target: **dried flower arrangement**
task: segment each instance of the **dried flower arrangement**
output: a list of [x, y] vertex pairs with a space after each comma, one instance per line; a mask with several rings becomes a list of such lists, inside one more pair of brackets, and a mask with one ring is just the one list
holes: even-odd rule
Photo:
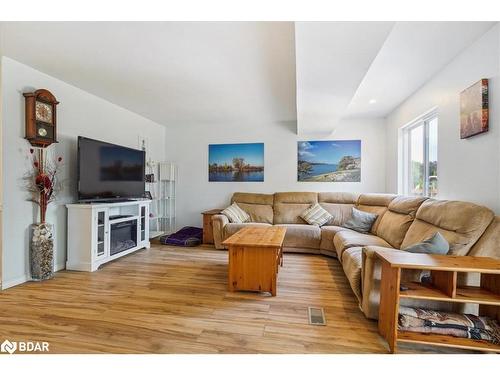
[[62, 189], [62, 185], [58, 178], [57, 172], [62, 163], [62, 157], [58, 157], [54, 160], [48, 161], [43, 148], [35, 149], [29, 149], [32, 169], [27, 172], [24, 177], [25, 187], [29, 194], [28, 200], [37, 204], [40, 208], [40, 222], [45, 224], [46, 212], [48, 204], [54, 201], [58, 192]]
[[47, 208], [48, 204], [54, 201], [58, 192], [63, 188], [58, 178], [58, 170], [62, 163], [62, 157], [58, 157], [54, 160], [48, 161], [43, 148], [35, 149], [31, 148], [29, 151], [29, 157], [31, 166], [29, 171], [24, 175], [24, 186], [29, 194], [28, 201], [35, 203], [40, 207], [40, 223], [31, 225], [30, 266], [31, 276], [32, 280], [40, 281], [52, 278], [53, 274], [54, 255], [53, 251], [54, 245], [52, 230], [52, 225], [45, 222]]

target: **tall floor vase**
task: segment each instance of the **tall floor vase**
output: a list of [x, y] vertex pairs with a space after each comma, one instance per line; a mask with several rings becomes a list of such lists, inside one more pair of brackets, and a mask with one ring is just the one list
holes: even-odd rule
[[31, 239], [30, 246], [30, 265], [31, 277], [33, 281], [40, 281], [52, 278], [53, 276], [54, 262], [54, 258], [53, 254], [54, 244], [52, 232], [52, 225], [47, 223], [40, 223], [38, 224], [32, 224], [30, 230], [30, 235]]

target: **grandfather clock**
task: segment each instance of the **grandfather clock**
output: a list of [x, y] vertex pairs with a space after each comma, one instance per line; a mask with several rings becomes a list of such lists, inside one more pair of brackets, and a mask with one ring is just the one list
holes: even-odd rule
[[32, 146], [36, 147], [45, 148], [49, 146], [53, 143], [57, 143], [56, 120], [56, 107], [59, 103], [51, 92], [45, 89], [40, 89], [30, 93], [24, 93], [25, 101], [25, 117], [26, 125], [25, 138], [29, 141]]

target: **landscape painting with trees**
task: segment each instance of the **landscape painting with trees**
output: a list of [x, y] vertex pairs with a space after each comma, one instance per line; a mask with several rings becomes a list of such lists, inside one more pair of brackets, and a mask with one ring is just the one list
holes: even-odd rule
[[219, 144], [209, 145], [209, 182], [230, 182], [234, 181], [245, 182], [260, 182], [264, 181], [264, 143], [245, 143], [241, 144]]
[[298, 141], [298, 160], [297, 175], [298, 181], [319, 182], [361, 182], [361, 140], [341, 140], [339, 141]]

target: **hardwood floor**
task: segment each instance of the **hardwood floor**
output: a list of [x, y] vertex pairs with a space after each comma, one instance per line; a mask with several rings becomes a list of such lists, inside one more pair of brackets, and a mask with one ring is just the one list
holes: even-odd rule
[[[178, 248], [156, 245], [148, 250], [144, 250], [106, 265], [94, 273], [63, 271], [57, 273], [55, 279], [40, 283], [31, 282], [0, 292], [0, 339], [42, 341], [49, 341], [51, 353], [96, 353], [100, 352], [123, 353], [387, 353], [386, 342], [378, 335], [376, 322], [367, 320], [360, 311], [339, 263], [334, 259], [321, 256], [290, 254], [284, 254], [284, 267], [279, 272], [277, 296], [247, 292], [228, 293], [227, 288], [227, 252], [204, 248]], [[307, 316], [307, 306], [324, 307], [327, 326], [309, 326]], [[427, 352], [456, 353], [461, 351], [406, 344], [400, 346], [399, 353]]]

